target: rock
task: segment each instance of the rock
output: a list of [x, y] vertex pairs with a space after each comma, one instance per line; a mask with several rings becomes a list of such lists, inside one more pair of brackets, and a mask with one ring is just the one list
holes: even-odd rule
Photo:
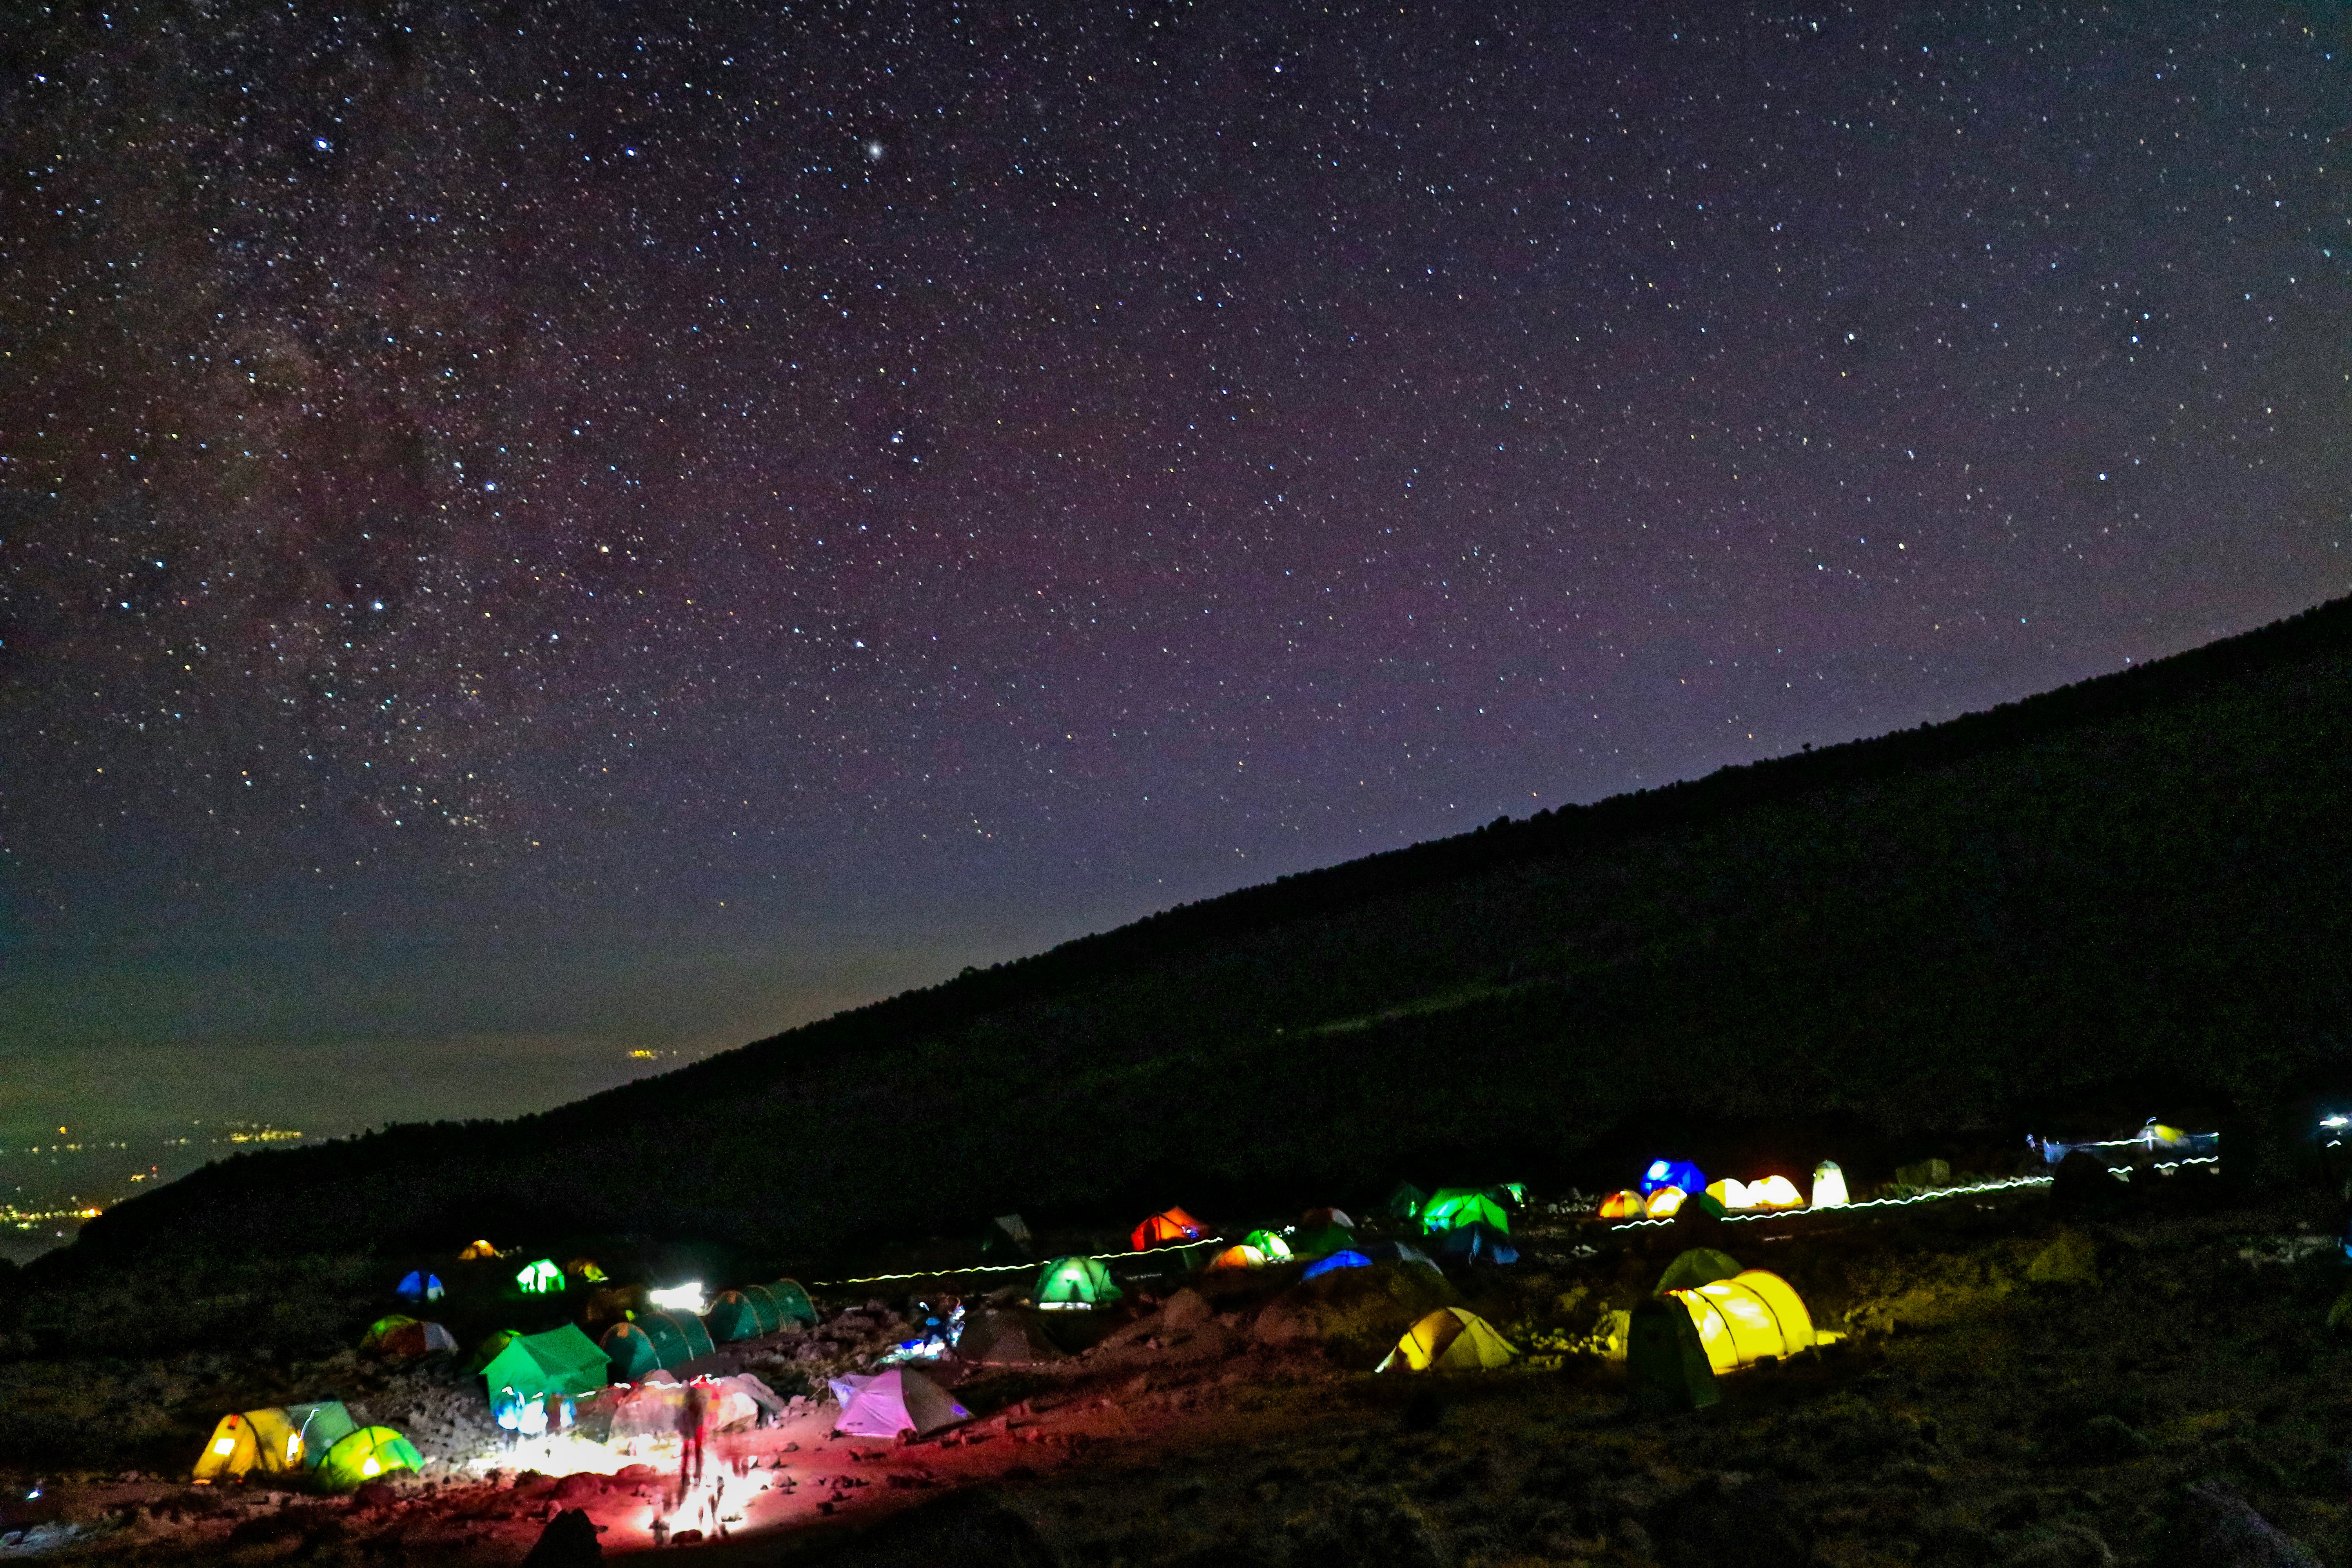
[[524, 1561], [525, 1568], [582, 1568], [604, 1563], [604, 1556], [595, 1524], [585, 1511], [572, 1508], [561, 1512], [549, 1523]]
[[2095, 1286], [2098, 1282], [2095, 1245], [2082, 1232], [2067, 1226], [2029, 1263], [2024, 1278], [2032, 1284], [2069, 1286]]
[[397, 1500], [397, 1492], [389, 1485], [379, 1480], [362, 1485], [353, 1496], [356, 1506], [364, 1509], [388, 1508]]
[[1930, 1189], [1948, 1185], [1951, 1182], [1951, 1171], [1948, 1163], [1940, 1159], [1931, 1159], [1897, 1167], [1895, 1179], [1899, 1186], [1916, 1189]]
[[555, 1486], [551, 1495], [556, 1501], [570, 1504], [604, 1494], [607, 1487], [604, 1477], [590, 1472], [583, 1472], [564, 1477]]
[[2200, 1568], [2320, 1568], [2319, 1559], [2264, 1519], [2226, 1482], [2210, 1479], [2188, 1487], [2181, 1508], [2188, 1552], [2176, 1561]]

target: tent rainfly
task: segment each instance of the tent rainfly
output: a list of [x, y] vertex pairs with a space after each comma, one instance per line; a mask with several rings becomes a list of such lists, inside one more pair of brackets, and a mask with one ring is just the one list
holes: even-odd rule
[[1267, 1262], [1276, 1262], [1289, 1259], [1293, 1255], [1293, 1249], [1288, 1241], [1280, 1234], [1265, 1227], [1250, 1231], [1243, 1239], [1243, 1245], [1254, 1247], [1263, 1254]]
[[440, 1323], [402, 1318], [381, 1320], [371, 1330], [362, 1347], [394, 1361], [415, 1360], [443, 1352], [454, 1353], [460, 1348], [453, 1334]]
[[741, 1290], [727, 1290], [716, 1297], [703, 1316], [704, 1324], [715, 1343], [728, 1343], [776, 1331], [782, 1325], [781, 1314], [763, 1294], [759, 1300]]
[[1800, 1295], [1782, 1278], [1762, 1269], [1747, 1269], [1731, 1277], [1667, 1292], [1687, 1312], [1711, 1367], [1717, 1373], [1737, 1370], [1768, 1358], [1782, 1358], [1811, 1347], [1831, 1336], [1816, 1332]]
[[1507, 1364], [1517, 1353], [1482, 1318], [1464, 1308], [1446, 1308], [1431, 1312], [1410, 1328], [1375, 1371], [1384, 1372], [1401, 1363], [1407, 1371], [1471, 1371], [1497, 1368]]
[[1204, 1233], [1203, 1225], [1179, 1206], [1150, 1216], [1139, 1224], [1131, 1235], [1132, 1249], [1139, 1251], [1200, 1239]]
[[874, 1374], [851, 1374], [831, 1381], [831, 1388], [841, 1407], [834, 1427], [845, 1436], [888, 1438], [904, 1434], [919, 1439], [970, 1418], [970, 1412], [919, 1373], [907, 1368], [894, 1368]]
[[1442, 1189], [1431, 1198], [1420, 1215], [1424, 1233], [1433, 1234], [1473, 1224], [1484, 1224], [1502, 1232], [1508, 1232], [1508, 1218], [1502, 1205], [1485, 1192], [1469, 1189]]
[[210, 1484], [222, 1479], [241, 1479], [256, 1468], [268, 1475], [298, 1472], [303, 1468], [302, 1435], [282, 1408], [268, 1408], [226, 1415], [217, 1423], [191, 1475], [194, 1484]]
[[1312, 1258], [1328, 1255], [1354, 1246], [1356, 1238], [1353, 1229], [1334, 1222], [1302, 1228], [1288, 1239], [1293, 1257]]
[[487, 1240], [478, 1239], [463, 1249], [458, 1255], [459, 1261], [473, 1261], [495, 1259], [500, 1256], [500, 1252]]
[[1701, 1247], [1685, 1250], [1672, 1260], [1661, 1277], [1655, 1291], [1660, 1294], [1693, 1288], [1717, 1280], [1733, 1278], [1741, 1271], [1741, 1265], [1727, 1254], [1713, 1248]]
[[713, 1352], [712, 1340], [699, 1319], [686, 1313], [651, 1311], [638, 1314], [634, 1321], [614, 1324], [602, 1338], [601, 1346], [610, 1358], [613, 1375], [619, 1381], [636, 1382], [655, 1369], [671, 1369]]
[[1119, 1300], [1124, 1295], [1100, 1259], [1075, 1256], [1057, 1258], [1047, 1263], [1041, 1271], [1034, 1296], [1038, 1306], [1046, 1310], [1087, 1310]]
[[1350, 1249], [1342, 1249], [1331, 1253], [1308, 1265], [1302, 1276], [1302, 1279], [1314, 1279], [1326, 1274], [1343, 1269], [1370, 1267], [1371, 1260], [1360, 1252]]
[[414, 1471], [423, 1468], [423, 1457], [409, 1440], [394, 1428], [378, 1426], [360, 1428], [339, 1441], [326, 1454], [315, 1471], [320, 1485], [329, 1491], [347, 1491], [396, 1471]]
[[404, 1300], [415, 1302], [429, 1302], [440, 1300], [446, 1291], [439, 1276], [422, 1270], [411, 1270], [398, 1282], [394, 1293]]
[[1266, 1254], [1255, 1247], [1244, 1244], [1238, 1244], [1223, 1250], [1210, 1261], [1206, 1268], [1213, 1269], [1253, 1269], [1265, 1268], [1268, 1260]]
[[1447, 1230], [1438, 1237], [1438, 1255], [1450, 1260], [1503, 1265], [1517, 1263], [1519, 1254], [1506, 1235], [1480, 1221]]
[[486, 1388], [493, 1394], [510, 1388], [524, 1400], [537, 1399], [549, 1394], [581, 1394], [605, 1385], [610, 1355], [576, 1325], [567, 1324], [543, 1333], [513, 1336], [481, 1370]]
[[562, 1291], [567, 1288], [564, 1271], [551, 1259], [541, 1258], [528, 1265], [517, 1274], [515, 1283], [524, 1294], [550, 1294]]
[[1607, 1194], [1601, 1201], [1598, 1212], [1599, 1217], [1605, 1219], [1639, 1219], [1646, 1216], [1647, 1205], [1642, 1194], [1636, 1190], [1625, 1189]]
[[1429, 1194], [1409, 1182], [1400, 1182], [1388, 1199], [1385, 1206], [1389, 1215], [1393, 1218], [1411, 1219], [1418, 1217]]
[[746, 1288], [745, 1294], [755, 1298], [763, 1293], [780, 1315], [782, 1326], [814, 1326], [819, 1315], [805, 1289], [797, 1281], [788, 1279], [781, 1279], [765, 1285]]

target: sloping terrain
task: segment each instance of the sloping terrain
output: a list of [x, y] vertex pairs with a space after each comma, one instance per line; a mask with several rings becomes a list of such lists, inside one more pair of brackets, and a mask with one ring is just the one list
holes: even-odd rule
[[1512, 823], [1230, 895], [802, 1028], [519, 1123], [408, 1127], [324, 1148], [242, 1157], [121, 1205], [89, 1226], [61, 1264], [125, 1258], [173, 1244], [227, 1250], [452, 1241], [483, 1231], [698, 1237], [756, 1258], [819, 1258], [855, 1237], [952, 1230], [998, 1211], [1078, 1216], [1176, 1199], [1210, 1205], [1376, 1189], [1399, 1172], [1563, 1174], [1672, 1131], [1769, 1152], [1777, 1130], [1836, 1126], [1850, 1164], [1957, 1139], [2010, 1142], [2030, 1119], [2128, 1089], [2228, 1113], [2247, 1168], [2286, 1158], [2299, 1102], [2345, 1063], [2352, 973], [2352, 600], [2241, 637], [1969, 718]]

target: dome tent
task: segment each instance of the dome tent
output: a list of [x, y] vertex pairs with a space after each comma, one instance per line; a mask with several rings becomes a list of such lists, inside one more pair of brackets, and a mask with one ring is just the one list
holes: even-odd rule
[[423, 1468], [423, 1458], [412, 1443], [395, 1429], [386, 1426], [367, 1426], [349, 1434], [326, 1453], [316, 1472], [320, 1486], [331, 1491], [347, 1491], [396, 1471], [415, 1471]]
[[226, 1415], [217, 1423], [191, 1474], [194, 1484], [210, 1484], [222, 1479], [241, 1479], [256, 1468], [268, 1475], [299, 1471], [303, 1466], [301, 1434], [282, 1408], [265, 1408]]
[[970, 1418], [970, 1412], [919, 1372], [904, 1368], [893, 1368], [875, 1374], [850, 1374], [829, 1382], [840, 1407], [834, 1429], [850, 1436], [893, 1437], [905, 1434], [918, 1439]]
[[1042, 1322], [1021, 1311], [1000, 1309], [982, 1309], [966, 1319], [955, 1346], [955, 1355], [960, 1361], [986, 1365], [1031, 1365], [1065, 1359], [1044, 1331]]
[[1149, 1217], [1137, 1226], [1131, 1236], [1132, 1250], [1139, 1251], [1201, 1239], [1205, 1233], [1202, 1224], [1180, 1207], [1172, 1207]]
[[1470, 1189], [1441, 1189], [1428, 1201], [1420, 1216], [1424, 1233], [1433, 1234], [1473, 1224], [1484, 1224], [1502, 1232], [1508, 1232], [1508, 1218], [1501, 1205], [1485, 1192]]
[[1465, 1308], [1449, 1307], [1432, 1311], [1410, 1328], [1375, 1371], [1385, 1372], [1401, 1362], [1407, 1371], [1475, 1371], [1504, 1366], [1517, 1354], [1486, 1321]]
[[1699, 1247], [1686, 1250], [1673, 1259], [1662, 1275], [1654, 1291], [1660, 1294], [1695, 1287], [1738, 1275], [1743, 1267], [1728, 1255], [1714, 1248]]
[[1257, 1247], [1245, 1244], [1236, 1244], [1217, 1254], [1206, 1266], [1209, 1269], [1254, 1269], [1265, 1268], [1268, 1261], [1267, 1255]]
[[1302, 1276], [1302, 1279], [1313, 1279], [1332, 1272], [1342, 1269], [1370, 1267], [1371, 1260], [1361, 1252], [1344, 1248], [1328, 1254], [1307, 1266]]
[[1293, 1255], [1293, 1247], [1282, 1235], [1270, 1229], [1261, 1227], [1251, 1231], [1243, 1238], [1243, 1245], [1256, 1248], [1269, 1262], [1288, 1260]]
[[1653, 1162], [1644, 1171], [1637, 1184], [1639, 1191], [1645, 1199], [1665, 1187], [1678, 1187], [1686, 1196], [1705, 1192], [1707, 1184], [1705, 1176], [1694, 1163], [1685, 1161], [1677, 1162], [1661, 1158]]
[[394, 1293], [404, 1300], [415, 1302], [429, 1302], [440, 1300], [446, 1290], [438, 1276], [424, 1270], [410, 1270], [396, 1285]]
[[1357, 1238], [1352, 1228], [1335, 1220], [1304, 1226], [1288, 1239], [1292, 1256], [1299, 1258], [1317, 1258], [1353, 1247]]
[[1085, 1310], [1118, 1300], [1124, 1295], [1101, 1260], [1082, 1257], [1065, 1257], [1049, 1261], [1041, 1271], [1034, 1296], [1039, 1308], [1051, 1310]]

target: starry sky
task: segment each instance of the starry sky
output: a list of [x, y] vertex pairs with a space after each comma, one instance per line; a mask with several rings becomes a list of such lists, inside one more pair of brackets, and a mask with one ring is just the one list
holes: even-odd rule
[[1961, 712], [2239, 631], [2346, 591], [2352, 337], [2351, 24], [2339, 6], [1111, 5], [136, 4], [16, 7], [0, 50], [0, 1129], [240, 1114], [327, 1126], [521, 1110], [1198, 896], [1531, 811]]

